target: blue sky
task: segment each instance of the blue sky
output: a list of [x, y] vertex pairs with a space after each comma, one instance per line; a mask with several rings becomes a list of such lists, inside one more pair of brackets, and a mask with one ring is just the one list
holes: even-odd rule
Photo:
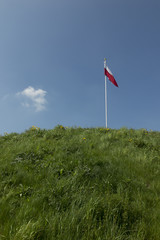
[[14, 132], [22, 132], [33, 125], [42, 128], [50, 129], [59, 124], [66, 126], [97, 127], [105, 127], [104, 98], [104, 72], [103, 65], [104, 57], [108, 58], [107, 63], [113, 74], [120, 88], [117, 88], [108, 80], [108, 128], [145, 128], [160, 131], [160, 44], [160, 0], [80, 0], [8, 0], [0, 0], [0, 106], [0, 134]]

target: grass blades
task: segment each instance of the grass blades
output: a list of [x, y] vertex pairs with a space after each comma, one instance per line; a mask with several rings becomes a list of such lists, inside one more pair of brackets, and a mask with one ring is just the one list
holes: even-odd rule
[[13, 133], [0, 136], [0, 239], [15, 240], [43, 240], [41, 239], [58, 240], [130, 240], [159, 240], [160, 232], [160, 132], [147, 131], [144, 129], [137, 130], [122, 128], [118, 130], [99, 128], [66, 128], [59, 125], [51, 130], [40, 129], [36, 127], [33, 127], [21, 134]]

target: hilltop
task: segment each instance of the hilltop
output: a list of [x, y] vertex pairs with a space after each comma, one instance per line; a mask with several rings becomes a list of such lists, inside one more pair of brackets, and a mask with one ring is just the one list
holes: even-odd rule
[[0, 239], [15, 240], [41, 240], [45, 239], [52, 240], [156, 240], [160, 240], [160, 132], [147, 131], [144, 129], [136, 130], [123, 128], [118, 130], [99, 128], [66, 128], [60, 125], [51, 130], [40, 129], [36, 127], [33, 127], [21, 134], [13, 133], [0, 136]]

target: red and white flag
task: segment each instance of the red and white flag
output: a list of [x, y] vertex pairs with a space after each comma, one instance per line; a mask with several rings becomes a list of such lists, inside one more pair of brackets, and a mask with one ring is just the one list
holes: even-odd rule
[[104, 64], [104, 73], [113, 84], [117, 87], [118, 87], [118, 85], [112, 73], [106, 64], [105, 66]]

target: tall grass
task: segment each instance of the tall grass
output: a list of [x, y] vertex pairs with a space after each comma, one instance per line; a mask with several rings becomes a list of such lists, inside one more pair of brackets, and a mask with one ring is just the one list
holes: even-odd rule
[[0, 137], [0, 239], [15, 240], [43, 240], [41, 239], [58, 240], [107, 240], [160, 240], [160, 234], [160, 132], [149, 132], [144, 129], [139, 130], [127, 129], [123, 128], [119, 130], [96, 128], [91, 129], [75, 128], [65, 128], [62, 126], [58, 126], [51, 130], [45, 130], [33, 127], [21, 134], [14, 133], [5, 135]]

